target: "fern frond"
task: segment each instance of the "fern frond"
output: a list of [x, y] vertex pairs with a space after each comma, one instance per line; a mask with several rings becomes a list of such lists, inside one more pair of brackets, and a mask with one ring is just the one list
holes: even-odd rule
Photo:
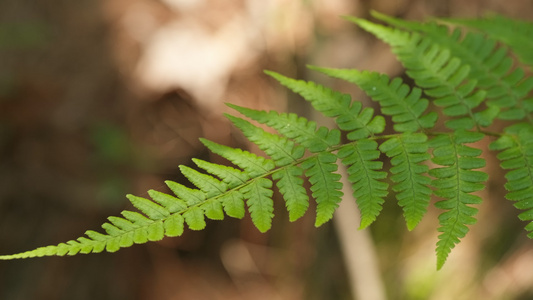
[[483, 33], [468, 32], [463, 36], [463, 31], [460, 27], [450, 33], [448, 27], [432, 22], [422, 23], [402, 20], [373, 12], [373, 16], [393, 26], [420, 33], [424, 39], [430, 40], [432, 44], [437, 45], [442, 49], [446, 49], [450, 51], [451, 56], [459, 58], [463, 64], [470, 66], [469, 79], [477, 81], [477, 86], [485, 90], [489, 105], [496, 106], [501, 110], [497, 117], [503, 120], [520, 120], [527, 117], [532, 122], [531, 113], [533, 109], [526, 97], [533, 88], [533, 78], [526, 77], [522, 68], [513, 69], [513, 59], [507, 55], [509, 51], [504, 47], [497, 47], [495, 40], [487, 38]]
[[457, 57], [452, 57], [449, 50], [440, 48], [414, 31], [413, 33], [372, 23], [366, 20], [355, 18], [348, 18], [367, 31], [372, 33], [390, 45], [398, 58], [407, 69], [406, 73], [415, 80], [416, 84], [425, 89], [424, 92], [428, 95], [435, 98], [434, 103], [442, 108], [445, 115], [454, 118], [445, 122], [447, 127], [454, 130], [461, 129], [469, 130], [474, 127], [489, 126], [497, 115], [499, 111], [498, 107], [491, 106], [482, 111], [474, 111], [485, 98], [486, 92], [482, 90], [475, 90], [477, 84], [476, 80], [467, 80], [471, 68], [467, 65], [463, 64]]
[[385, 120], [381, 115], [374, 116], [374, 111], [371, 107], [362, 109], [362, 104], [357, 101], [352, 102], [349, 95], [340, 93], [313, 82], [308, 82], [292, 79], [270, 71], [265, 72], [274, 78], [294, 92], [300, 94], [303, 98], [311, 103], [316, 110], [321, 112], [328, 117], [334, 118], [339, 128], [348, 132], [347, 137], [351, 140], [358, 140], [383, 132], [385, 125]]
[[437, 255], [437, 269], [441, 268], [445, 262], [451, 250], [468, 231], [467, 225], [475, 224], [476, 220], [474, 216], [478, 210], [468, 205], [481, 203], [481, 197], [471, 194], [484, 188], [483, 182], [489, 178], [487, 173], [472, 170], [485, 167], [485, 160], [478, 157], [482, 151], [465, 145], [479, 141], [485, 136], [481, 133], [459, 130], [449, 135], [441, 134], [430, 141], [430, 146], [434, 148], [432, 161], [444, 167], [430, 169], [429, 174], [436, 178], [431, 184], [436, 188], [434, 194], [445, 199], [436, 203], [435, 206], [446, 211], [439, 216], [439, 238], [436, 249]]
[[347, 171], [349, 175], [348, 179], [352, 184], [353, 193], [361, 213], [360, 229], [365, 228], [375, 221], [377, 216], [380, 214], [384, 200], [388, 193], [388, 184], [381, 181], [387, 177], [386, 172], [380, 171], [383, 167], [383, 162], [376, 160], [380, 157], [380, 153], [377, 149], [378, 145], [374, 140], [363, 139], [351, 144], [344, 146], [339, 149], [338, 155], [344, 165], [348, 167]]
[[490, 149], [500, 151], [497, 157], [501, 162], [500, 166], [508, 171], [505, 176], [508, 182], [504, 185], [508, 192], [506, 198], [515, 202], [514, 207], [525, 211], [518, 216], [522, 221], [529, 221], [529, 224], [524, 228], [529, 232], [528, 237], [533, 239], [533, 129], [529, 127], [523, 128], [512, 127], [508, 128], [507, 132], [494, 142], [490, 144]]
[[419, 133], [417, 134], [406, 133], [389, 139], [380, 145], [379, 149], [389, 157], [393, 166], [389, 171], [394, 175], [390, 178], [395, 184], [392, 189], [397, 193], [396, 197], [400, 206], [403, 208], [406, 223], [409, 230], [413, 230], [425, 214], [426, 214], [432, 192], [429, 186], [431, 179], [423, 174], [428, 172], [428, 166], [420, 164], [427, 161], [431, 158], [428, 150], [427, 135]]
[[394, 123], [394, 129], [399, 132], [414, 132], [425, 129], [433, 128], [437, 119], [437, 112], [432, 112], [422, 115], [427, 109], [429, 104], [429, 100], [421, 98], [422, 91], [418, 88], [411, 89], [398, 78], [392, 80], [386, 75], [375, 72], [361, 71], [353, 69], [331, 69], [310, 67], [330, 76], [342, 79], [357, 85], [374, 101], [378, 101], [382, 108], [381, 110], [383, 114], [391, 116]]
[[[432, 193], [441, 198], [434, 206], [445, 211], [439, 215], [439, 235], [436, 247], [437, 269], [442, 267], [451, 251], [469, 231], [468, 225], [474, 224], [480, 198], [475, 193], [483, 188], [488, 175], [477, 170], [485, 165], [481, 150], [471, 146], [486, 135], [499, 137], [489, 148], [498, 151], [502, 168], [507, 170], [506, 197], [523, 211], [518, 217], [527, 222], [528, 237], [533, 238], [533, 98], [529, 97], [533, 89], [533, 79], [524, 69], [517, 67], [507, 48], [497, 43], [502, 40], [526, 63], [532, 63], [530, 35], [533, 31], [530, 23], [491, 19], [490, 27], [482, 21], [460, 21], [455, 22], [486, 30], [486, 34], [471, 32], [465, 34], [461, 27], [452, 31], [436, 22], [422, 23], [404, 21], [374, 13], [375, 17], [393, 26], [389, 27], [356, 18], [350, 20], [389, 44], [415, 85], [412, 89], [400, 79], [374, 72], [310, 67], [332, 77], [341, 78], [357, 85], [373, 100], [379, 103], [383, 114], [392, 117], [394, 132], [384, 135], [385, 118], [351, 97], [310, 81], [292, 79], [270, 71], [265, 72], [310, 103], [314, 109], [335, 120], [339, 129], [329, 129], [296, 114], [260, 111], [227, 104], [244, 116], [225, 115], [248, 139], [266, 153], [265, 157], [203, 139], [202, 143], [212, 152], [231, 162], [234, 166], [225, 166], [193, 158], [197, 168], [179, 166], [180, 171], [192, 186], [166, 180], [171, 195], [150, 189], [147, 197], [126, 195], [135, 210], [123, 210], [120, 216], [109, 217], [102, 226], [103, 232], [89, 230], [78, 239], [13, 255], [0, 256], [0, 260], [51, 255], [73, 255], [79, 253], [113, 252], [125, 247], [182, 235], [186, 227], [192, 230], [204, 230], [208, 219], [221, 220], [226, 217], [243, 218], [248, 210], [255, 227], [262, 232], [270, 230], [274, 215], [273, 190], [274, 182], [283, 197], [291, 222], [301, 218], [309, 208], [309, 197], [303, 181], [307, 177], [312, 195], [317, 203], [315, 227], [331, 220], [343, 196], [341, 175], [337, 173], [338, 161], [347, 168], [348, 178], [361, 215], [360, 228], [365, 228], [374, 222], [380, 214], [389, 191], [388, 174], [398, 205], [402, 208], [408, 230], [413, 230], [426, 213]], [[496, 119], [529, 122], [507, 126], [503, 134], [485, 129]], [[435, 132], [438, 115], [445, 119], [446, 132]], [[381, 153], [390, 158], [391, 170], [384, 170]], [[429, 159], [439, 167], [428, 168]], [[442, 110], [439, 115], [430, 101]], [[510, 27], [514, 34], [507, 34]]]

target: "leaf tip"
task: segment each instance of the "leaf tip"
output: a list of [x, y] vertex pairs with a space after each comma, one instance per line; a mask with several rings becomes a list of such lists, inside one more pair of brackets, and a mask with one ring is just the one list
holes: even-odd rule
[[415, 229], [419, 222], [419, 220], [408, 220], [406, 224], [408, 231], [413, 231]]
[[436, 267], [437, 271], [441, 270], [445, 263], [446, 259], [444, 259], [439, 258], [437, 259], [437, 263]]

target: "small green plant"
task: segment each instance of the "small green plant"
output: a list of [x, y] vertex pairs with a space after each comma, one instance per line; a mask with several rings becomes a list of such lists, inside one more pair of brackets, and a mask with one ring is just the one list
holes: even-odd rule
[[[227, 104], [242, 116], [227, 115], [228, 119], [252, 142], [258, 145], [269, 157], [264, 157], [202, 139], [203, 144], [211, 151], [229, 160], [234, 166], [220, 165], [198, 159], [192, 159], [201, 171], [180, 165], [180, 171], [198, 188], [192, 189], [172, 181], [165, 182], [175, 195], [149, 190], [150, 199], [126, 195], [138, 212], [125, 210], [120, 217], [112, 216], [102, 226], [105, 233], [88, 230], [86, 236], [57, 245], [44, 247], [18, 254], [0, 256], [2, 260], [57, 255], [74, 255], [80, 253], [114, 252], [124, 247], [181, 235], [186, 224], [191, 230], [203, 230], [206, 225], [205, 218], [221, 220], [226, 216], [242, 219], [247, 209], [258, 231], [264, 232], [270, 230], [274, 212], [272, 196], [274, 183], [283, 196], [292, 222], [303, 216], [309, 205], [309, 197], [304, 186], [304, 176], [310, 183], [312, 196], [316, 202], [316, 227], [330, 221], [343, 196], [337, 162], [346, 169], [361, 216], [360, 229], [371, 225], [381, 213], [383, 203], [395, 197], [402, 209], [408, 230], [412, 230], [426, 214], [432, 195], [440, 199], [434, 205], [443, 212], [439, 216], [438, 241], [436, 246], [437, 268], [442, 268], [450, 252], [476, 221], [477, 205], [483, 200], [474, 192], [482, 190], [489, 174], [479, 170], [486, 165], [478, 141], [490, 139], [490, 149], [499, 152], [500, 167], [505, 170], [507, 196], [521, 212], [519, 219], [530, 222], [525, 228], [533, 239], [533, 99], [530, 94], [533, 87], [533, 78], [526, 75], [533, 60], [533, 24], [497, 17], [474, 20], [439, 20], [422, 23], [405, 21], [374, 13], [374, 17], [388, 25], [382, 25], [354, 17], [348, 19], [388, 44], [415, 83], [412, 89], [399, 78], [389, 78], [386, 74], [348, 69], [309, 68], [354, 83], [380, 105], [383, 116], [349, 96], [315, 83], [292, 79], [270, 71], [266, 73], [311, 103], [314, 109], [335, 120], [338, 128], [318, 127], [316, 123], [291, 113], [260, 111]], [[276, 130], [278, 134], [267, 132], [248, 120], [265, 125]], [[382, 153], [390, 159], [391, 169], [383, 168]], [[385, 116], [389, 117], [392, 132], [384, 133], [387, 122]], [[454, 24], [457, 28], [453, 30], [442, 23]]]

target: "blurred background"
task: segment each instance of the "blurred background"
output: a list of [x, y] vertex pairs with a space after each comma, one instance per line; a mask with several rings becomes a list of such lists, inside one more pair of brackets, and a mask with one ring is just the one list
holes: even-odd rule
[[[178, 171], [179, 164], [190, 165], [192, 156], [220, 163], [222, 159], [210, 155], [197, 139], [203, 137], [229, 146], [251, 148], [223, 117], [227, 102], [259, 109], [289, 111], [313, 117], [304, 101], [290, 94], [261, 72], [266, 68], [288, 76], [317, 81], [366, 100], [356, 88], [320, 76], [305, 69], [305, 64], [374, 70], [401, 77], [403, 70], [386, 46], [338, 16], [347, 15], [369, 18], [370, 10], [412, 20], [423, 20], [429, 17], [480, 17], [488, 11], [532, 21], [533, 2], [520, 0], [464, 0], [440, 1], [418, 0], [176, 0], [36, 1], [2, 0], [0, 4], [0, 253], [9, 254], [74, 239], [88, 229], [98, 230], [107, 217], [129, 208], [125, 193], [146, 196], [149, 189], [167, 191], [162, 181], [169, 179], [184, 182]], [[332, 221], [315, 230], [313, 207], [302, 219], [290, 224], [282, 200], [278, 200], [272, 230], [262, 235], [252, 225], [250, 219], [209, 222], [206, 230], [199, 232], [186, 231], [182, 237], [130, 247], [116, 253], [0, 262], [0, 299], [14, 300], [101, 299], [163, 300], [180, 299], [354, 299], [344, 258], [358, 253], [343, 253]], [[486, 169], [491, 175], [477, 224], [452, 252], [443, 270], [435, 272], [436, 212], [432, 208], [418, 228], [408, 234], [394, 198], [388, 201], [381, 216], [370, 230], [387, 299], [533, 299], [533, 248], [511, 203], [503, 199], [503, 177], [493, 160]]]

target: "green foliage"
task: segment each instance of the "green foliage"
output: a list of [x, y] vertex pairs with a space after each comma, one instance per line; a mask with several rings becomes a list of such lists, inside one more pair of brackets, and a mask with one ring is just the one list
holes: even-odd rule
[[501, 165], [502, 169], [510, 170], [505, 176], [507, 180], [505, 187], [508, 191], [506, 198], [516, 202], [515, 207], [526, 211], [520, 214], [519, 218], [524, 221], [529, 221], [529, 224], [524, 228], [529, 232], [528, 237], [533, 239], [533, 185], [531, 184], [533, 181], [533, 130], [530, 124], [518, 124], [518, 126], [512, 126], [508, 127], [503, 135], [497, 140], [490, 145], [490, 149], [501, 151], [498, 155], [498, 159], [501, 160]]
[[445, 199], [436, 203], [436, 207], [446, 211], [439, 216], [440, 227], [437, 231], [441, 232], [437, 245], [437, 267], [441, 268], [451, 250], [468, 231], [467, 225], [475, 224], [476, 220], [473, 216], [477, 213], [477, 209], [466, 205], [471, 204], [481, 204], [481, 198], [470, 193], [484, 189], [484, 183], [488, 178], [488, 174], [472, 170], [481, 168], [485, 166], [485, 159], [477, 157], [483, 152], [479, 149], [470, 147], [464, 144], [477, 142], [484, 137], [483, 133], [459, 130], [451, 134], [440, 134], [430, 142], [430, 146], [434, 149], [432, 161], [436, 164], [444, 167], [430, 169], [429, 173], [435, 178], [432, 183], [435, 195]]
[[531, 37], [533, 33], [533, 23], [513, 19], [509, 19], [502, 16], [493, 15], [480, 19], [456, 19], [444, 20], [454, 24], [465, 25], [471, 28], [474, 28], [486, 34], [492, 39], [503, 43], [512, 49], [514, 53], [520, 60], [522, 62], [530, 66], [533, 64], [533, 54], [531, 50], [533, 47], [533, 41]]
[[378, 101], [381, 107], [381, 112], [385, 115], [391, 116], [393, 122], [394, 130], [400, 132], [414, 132], [428, 128], [434, 127], [437, 117], [437, 112], [432, 112], [422, 115], [428, 109], [429, 101], [426, 99], [421, 99], [422, 90], [418, 88], [410, 89], [400, 78], [396, 78], [391, 82], [387, 75], [373, 72], [354, 70], [332, 69], [310, 67], [330, 76], [346, 80], [357, 85], [370, 97], [375, 101]]
[[[316, 203], [316, 227], [330, 221], [343, 197], [340, 168], [346, 168], [354, 197], [361, 213], [360, 228], [368, 227], [379, 217], [385, 201], [396, 200], [402, 209], [407, 228], [412, 231], [426, 214], [433, 195], [439, 199], [434, 206], [440, 210], [437, 246], [437, 269], [442, 267], [451, 251], [469, 231], [469, 226], [476, 223], [477, 206], [482, 200], [476, 193], [484, 188], [489, 175], [481, 170], [485, 165], [481, 140], [491, 139], [490, 150], [498, 151], [502, 169], [507, 170], [506, 197], [523, 211], [518, 218], [530, 222], [525, 228], [533, 239], [533, 99], [531, 95], [533, 79], [524, 72], [532, 62], [531, 24], [499, 17], [477, 20], [444, 20], [449, 23], [465, 25], [476, 30], [460, 27], [452, 31], [438, 20], [425, 23], [400, 20], [374, 12], [374, 17], [385, 22], [387, 26], [356, 18], [347, 18], [388, 44], [415, 83], [412, 88], [400, 79], [376, 72], [309, 67], [314, 70], [355, 84], [377, 103], [383, 116], [351, 97], [316, 83], [292, 79], [271, 71], [265, 72], [310, 103], [317, 111], [334, 120], [339, 128], [326, 128], [295, 114], [272, 111], [260, 111], [229, 104], [237, 113], [226, 116], [249, 140], [257, 145], [268, 157], [200, 139], [209, 150], [228, 160], [234, 166], [229, 166], [193, 159], [198, 169], [180, 166], [180, 172], [197, 188], [190, 188], [172, 181], [165, 182], [174, 195], [148, 190], [149, 199], [131, 195], [126, 196], [138, 211], [123, 211], [121, 217], [109, 217], [102, 227], [105, 233], [88, 230], [86, 236], [67, 242], [13, 255], [0, 256], [0, 260], [52, 255], [74, 255], [78, 253], [114, 252], [124, 247], [181, 235], [185, 229], [202, 230], [207, 226], [206, 219], [221, 220], [226, 216], [243, 219], [247, 211], [258, 230], [264, 232], [270, 229], [274, 215], [273, 183], [282, 195], [291, 221], [300, 219], [309, 209], [310, 194]], [[305, 189], [304, 179], [310, 183], [310, 193]], [[385, 133], [387, 121], [393, 131]]]
[[[526, 97], [533, 88], [533, 77], [525, 78], [524, 69], [519, 67], [512, 70], [514, 60], [507, 54], [509, 50], [504, 47], [497, 47], [497, 41], [506, 43], [502, 38], [512, 37], [516, 39], [527, 40], [523, 43], [518, 43], [514, 46], [531, 56], [531, 39], [523, 33], [526, 29], [514, 32], [508, 30], [514, 27], [508, 23], [512, 23], [525, 28], [529, 27], [530, 33], [532, 29], [531, 24], [514, 20], [505, 19], [500, 17], [494, 17], [495, 22], [484, 20], [449, 20], [447, 21], [472, 25], [479, 24], [491, 25], [484, 33], [474, 32], [465, 33], [460, 29], [455, 29], [450, 35], [447, 27], [434, 22], [424, 23], [412, 22], [396, 19], [377, 13], [372, 13], [375, 17], [392, 25], [416, 32], [432, 44], [449, 51], [452, 56], [458, 58], [462, 63], [470, 68], [468, 76], [470, 80], [476, 80], [479, 88], [485, 91], [486, 105], [499, 108], [498, 118], [504, 120], [520, 120], [527, 118], [530, 123], [532, 110], [530, 98]], [[496, 39], [494, 35], [502, 30], [507, 31]], [[533, 57], [528, 61], [529, 65], [533, 63]], [[492, 113], [497, 113], [494, 107]], [[487, 38], [486, 33], [492, 38]]]
[[347, 171], [349, 175], [348, 180], [353, 183], [352, 187], [354, 196], [361, 211], [361, 220], [360, 229], [367, 227], [374, 221], [381, 211], [384, 201], [383, 197], [387, 195], [388, 184], [380, 181], [386, 177], [386, 172], [380, 171], [384, 164], [380, 161], [375, 161], [381, 156], [377, 148], [378, 145], [376, 141], [366, 139], [362, 139], [356, 143], [343, 146], [339, 151], [338, 156], [342, 159], [342, 163], [348, 167]]
[[422, 133], [416, 133], [414, 134], [407, 134], [393, 137], [382, 143], [379, 149], [389, 157], [393, 166], [390, 170], [392, 175], [391, 180], [396, 183], [393, 187], [399, 205], [403, 208], [407, 226], [409, 230], [413, 230], [425, 214], [430, 201], [431, 191], [429, 187], [431, 179], [423, 174], [428, 172], [429, 167], [423, 163], [429, 160], [431, 156], [428, 152], [427, 136]]

